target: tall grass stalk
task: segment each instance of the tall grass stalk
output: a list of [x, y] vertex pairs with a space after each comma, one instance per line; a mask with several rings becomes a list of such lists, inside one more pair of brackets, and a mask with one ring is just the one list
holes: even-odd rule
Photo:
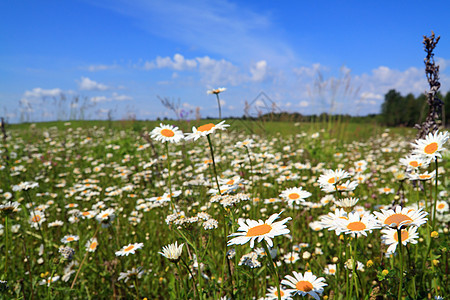
[[269, 268], [275, 278], [275, 284], [276, 282], [278, 300], [281, 300], [280, 283], [279, 276], [276, 265], [275, 264], [272, 258], [271, 253], [269, 250], [269, 249], [265, 240], [262, 240], [262, 244], [264, 249], [266, 253], [266, 255], [269, 259]]

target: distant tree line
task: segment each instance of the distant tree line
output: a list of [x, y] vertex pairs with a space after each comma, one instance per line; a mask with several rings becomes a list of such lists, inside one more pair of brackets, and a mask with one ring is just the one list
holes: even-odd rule
[[[384, 103], [382, 104], [381, 115], [380, 119], [384, 125], [391, 126], [402, 126], [411, 127], [424, 121], [428, 113], [428, 107], [425, 95], [422, 94], [416, 98], [413, 94], [409, 94], [403, 97], [397, 90], [390, 90], [385, 96]], [[444, 105], [442, 111], [442, 120], [447, 127], [450, 123], [450, 90], [445, 96], [440, 93], [436, 96], [443, 101]]]

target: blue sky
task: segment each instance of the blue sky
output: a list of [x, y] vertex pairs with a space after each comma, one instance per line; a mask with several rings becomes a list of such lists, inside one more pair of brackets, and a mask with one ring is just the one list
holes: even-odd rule
[[[434, 31], [442, 37], [435, 52], [441, 68], [442, 92], [450, 91], [450, 43], [448, 14], [450, 7], [449, 1], [434, 1], [432, 7], [423, 1], [193, 1], [98, 0], [94, 1], [1, 1], [0, 6], [0, 112], [14, 122], [24, 119], [38, 121], [69, 117], [71, 104], [73, 117], [84, 111], [84, 118], [106, 118], [108, 110], [116, 120], [135, 115], [138, 119], [175, 118], [174, 114], [163, 107], [158, 97], [167, 97], [178, 103], [185, 112], [195, 111], [198, 106], [203, 117], [218, 115], [216, 98], [205, 91], [219, 87], [228, 88], [221, 95], [223, 116], [241, 116], [246, 102], [252, 102], [262, 90], [274, 101], [280, 110], [308, 114], [324, 112], [363, 115], [379, 112], [385, 92], [394, 88], [403, 93], [421, 94], [427, 87], [423, 66], [422, 36]], [[252, 111], [263, 110], [262, 101], [256, 101]]]

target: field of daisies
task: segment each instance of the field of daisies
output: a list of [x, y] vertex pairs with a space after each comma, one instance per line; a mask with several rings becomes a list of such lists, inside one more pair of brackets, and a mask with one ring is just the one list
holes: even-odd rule
[[34, 125], [8, 128], [2, 137], [0, 196], [0, 299], [301, 299], [445, 299], [450, 293], [448, 278], [449, 182], [447, 170], [449, 166], [448, 131], [440, 130], [416, 140], [414, 129], [407, 134], [381, 128], [375, 133], [343, 140], [328, 130], [289, 124], [290, 133], [253, 135], [237, 128], [238, 121], [204, 121], [194, 125], [185, 123], [155, 123], [137, 130], [131, 126], [76, 126], [69, 123], [55, 127]]

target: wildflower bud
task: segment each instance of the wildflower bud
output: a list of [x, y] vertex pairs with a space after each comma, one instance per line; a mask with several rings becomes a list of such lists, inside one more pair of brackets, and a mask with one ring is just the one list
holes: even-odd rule
[[305, 251], [302, 256], [304, 260], [305, 259], [306, 260], [310, 258], [311, 257], [311, 253], [307, 251]]
[[448, 233], [449, 231], [449, 229], [445, 227], [443, 230], [444, 233]]
[[422, 242], [424, 241], [423, 238], [419, 238], [419, 242], [423, 243]]
[[345, 263], [345, 265], [348, 269], [353, 270], [354, 260], [352, 259], [348, 259]]
[[434, 238], [438, 238], [439, 237], [439, 233], [437, 231], [433, 231], [432, 233], [431, 231], [431, 237]]
[[433, 260], [432, 259], [432, 263], [435, 267], [436, 266], [440, 263], [439, 260], [435, 260], [437, 259]]
[[339, 260], [339, 258], [337, 257], [333, 257], [332, 260], [333, 263], [337, 263]]
[[164, 278], [162, 277], [159, 278], [159, 283], [161, 284], [163, 282]]
[[373, 262], [372, 260], [368, 260], [366, 264], [366, 265], [368, 268], [372, 267], [374, 263]]
[[327, 300], [328, 298], [327, 294], [326, 296], [325, 294], [323, 297], [324, 300]]
[[385, 269], [382, 271], [382, 275], [384, 276], [387, 276], [389, 272], [387, 269]]
[[61, 255], [63, 259], [70, 261], [72, 260], [74, 253], [75, 255], [75, 250], [73, 248], [66, 246], [67, 247], [63, 247], [59, 248], [59, 252]]

